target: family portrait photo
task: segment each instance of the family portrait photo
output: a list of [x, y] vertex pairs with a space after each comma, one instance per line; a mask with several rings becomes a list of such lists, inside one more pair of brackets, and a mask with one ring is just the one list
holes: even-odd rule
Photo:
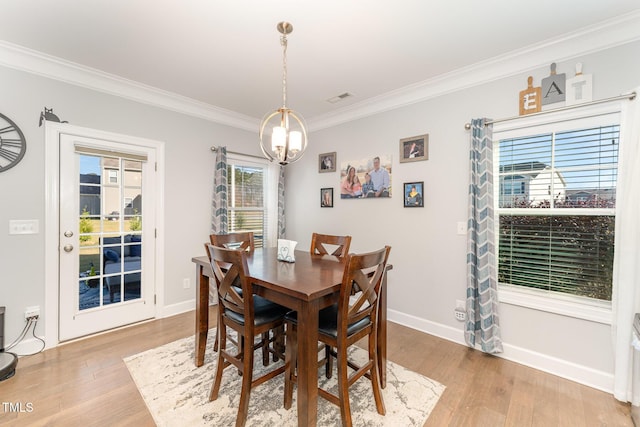
[[400, 139], [400, 163], [417, 161], [428, 160], [428, 134]]
[[341, 165], [340, 190], [340, 198], [345, 199], [386, 198], [391, 197], [391, 155], [379, 155], [363, 159], [343, 162]]

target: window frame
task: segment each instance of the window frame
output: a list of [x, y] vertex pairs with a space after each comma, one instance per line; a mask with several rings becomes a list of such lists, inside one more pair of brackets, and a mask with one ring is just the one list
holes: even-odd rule
[[[521, 137], [545, 132], [551, 129], [555, 132], [610, 124], [614, 122], [620, 124], [620, 138], [623, 133], [621, 118], [622, 102], [609, 102], [611, 103], [583, 106], [528, 117], [524, 116], [513, 121], [498, 122], [493, 125], [494, 168], [493, 172], [494, 182], [494, 226], [496, 239], [498, 239], [500, 223], [499, 193], [500, 189], [499, 176], [499, 140], [504, 139]], [[532, 309], [591, 321], [611, 325], [613, 317], [611, 301], [605, 301], [573, 295], [541, 290], [514, 285], [498, 283], [498, 298], [500, 302]], [[582, 209], [566, 213], [569, 215], [582, 215], [595, 214], [592, 209]], [[545, 215], [545, 209], [536, 209], [535, 213], [530, 209], [522, 209], [523, 213]], [[598, 213], [615, 215], [615, 209], [599, 210]], [[497, 273], [499, 266], [499, 256], [496, 252], [495, 267]], [[622, 152], [618, 152], [618, 165], [622, 162]], [[515, 214], [519, 213], [517, 209], [511, 209]]]
[[[264, 210], [265, 220], [263, 227], [263, 247], [272, 247], [276, 245], [277, 241], [278, 213], [278, 191], [279, 165], [270, 162], [266, 159], [263, 159], [253, 156], [231, 153], [227, 155], [227, 166], [252, 167], [260, 167], [264, 168], [263, 179], [263, 193], [264, 201], [262, 210]], [[231, 209], [231, 177], [227, 176], [227, 186], [229, 218]]]

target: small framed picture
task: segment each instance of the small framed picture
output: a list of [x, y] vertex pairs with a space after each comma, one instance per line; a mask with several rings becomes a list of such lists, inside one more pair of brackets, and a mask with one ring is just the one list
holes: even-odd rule
[[400, 163], [409, 162], [428, 160], [428, 134], [427, 134], [401, 139], [399, 148], [400, 150]]
[[319, 165], [318, 171], [321, 173], [328, 172], [336, 172], [336, 152], [332, 152], [330, 153], [326, 153], [320, 154], [318, 159]]
[[333, 188], [321, 188], [321, 199], [320, 206], [323, 207], [333, 207]]
[[424, 207], [424, 182], [410, 182], [408, 183], [404, 183], [404, 207]]

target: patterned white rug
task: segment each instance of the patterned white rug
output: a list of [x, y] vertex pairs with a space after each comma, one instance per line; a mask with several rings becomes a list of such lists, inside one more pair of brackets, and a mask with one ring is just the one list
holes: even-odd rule
[[[225, 370], [218, 400], [210, 402], [208, 398], [213, 380], [218, 355], [213, 352], [215, 329], [210, 330], [204, 365], [196, 369], [194, 362], [194, 337], [189, 337], [125, 358], [125, 362], [155, 421], [158, 426], [235, 426], [241, 382], [241, 378], [232, 367]], [[445, 389], [443, 385], [388, 361], [387, 386], [382, 392], [387, 414], [383, 417], [377, 413], [369, 380], [363, 377], [349, 389], [352, 417], [356, 426], [422, 426]], [[295, 389], [292, 408], [288, 411], [283, 408], [284, 379], [281, 375], [253, 389], [250, 398], [247, 426], [297, 426], [296, 396]], [[318, 402], [318, 426], [340, 426], [339, 408], [319, 397]], [[336, 388], [336, 374], [329, 380], [319, 371], [319, 384], [325, 388]], [[351, 348], [350, 359], [356, 362], [366, 356], [366, 352], [358, 348]], [[263, 369], [261, 356], [257, 354], [255, 370], [272, 369], [276, 364]]]

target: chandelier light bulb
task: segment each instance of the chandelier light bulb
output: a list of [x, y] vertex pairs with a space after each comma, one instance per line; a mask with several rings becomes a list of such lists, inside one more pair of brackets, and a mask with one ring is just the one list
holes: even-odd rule
[[302, 136], [301, 132], [297, 131], [291, 131], [289, 135], [289, 148], [292, 152], [296, 153], [300, 151], [302, 148]]
[[283, 127], [279, 126], [274, 126], [272, 132], [272, 151], [276, 151], [285, 147], [286, 145], [286, 134], [287, 130]]

